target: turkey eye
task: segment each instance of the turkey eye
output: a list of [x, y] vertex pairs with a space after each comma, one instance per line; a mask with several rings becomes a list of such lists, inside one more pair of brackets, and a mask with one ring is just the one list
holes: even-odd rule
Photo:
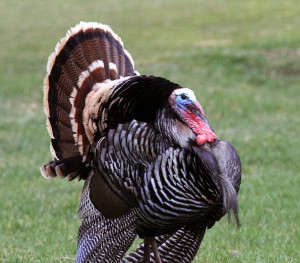
[[187, 96], [183, 94], [181, 95], [181, 99], [185, 100], [186, 98], [187, 100]]

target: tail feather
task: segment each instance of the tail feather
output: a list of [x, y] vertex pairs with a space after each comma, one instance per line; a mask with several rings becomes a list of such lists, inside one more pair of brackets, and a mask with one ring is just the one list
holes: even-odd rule
[[44, 106], [47, 117], [47, 126], [51, 139], [51, 151], [55, 160], [45, 165], [41, 169], [45, 177], [53, 177], [56, 173], [55, 165], [65, 159], [74, 158], [78, 161], [78, 156], [80, 165], [73, 166], [77, 170], [70, 171], [69, 167], [65, 166], [60, 168], [60, 176], [69, 176], [69, 179], [73, 179], [74, 175], [80, 175], [85, 178], [89, 170], [88, 156], [91, 144], [93, 143], [93, 136], [97, 127], [93, 122], [93, 118], [97, 118], [98, 112], [95, 112], [94, 108], [99, 109], [101, 103], [102, 97], [106, 95], [114, 85], [104, 85], [111, 81], [119, 80], [124, 77], [134, 75], [134, 64], [132, 58], [128, 52], [124, 50], [122, 41], [108, 26], [97, 23], [88, 23], [82, 22], [69, 30], [66, 36], [56, 45], [55, 52], [50, 55], [47, 67], [47, 73], [44, 83]]

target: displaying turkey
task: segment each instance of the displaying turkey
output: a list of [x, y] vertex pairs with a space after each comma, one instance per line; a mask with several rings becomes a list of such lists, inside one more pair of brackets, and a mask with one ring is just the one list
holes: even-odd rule
[[[70, 180], [77, 178], [85, 180], [79, 208], [79, 217], [83, 219], [78, 235], [77, 262], [191, 262], [196, 254], [206, 230], [227, 213], [233, 213], [239, 225], [237, 195], [241, 181], [241, 168], [239, 156], [231, 144], [225, 141], [220, 141], [206, 119], [202, 108], [191, 89], [184, 88], [161, 77], [141, 75], [134, 71], [134, 63], [129, 53], [124, 49], [121, 39], [106, 25], [82, 22], [69, 31], [66, 36], [57, 45], [54, 52], [49, 58], [44, 89], [44, 104], [47, 117], [47, 126], [51, 139], [50, 147], [54, 160], [41, 167], [41, 173], [45, 178], [66, 177]], [[137, 236], [145, 240], [135, 251], [125, 254]]]

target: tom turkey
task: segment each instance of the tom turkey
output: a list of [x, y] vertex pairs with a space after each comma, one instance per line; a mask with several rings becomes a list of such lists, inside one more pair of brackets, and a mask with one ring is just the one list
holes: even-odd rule
[[[206, 119], [202, 108], [191, 89], [184, 88], [161, 77], [141, 75], [135, 71], [133, 59], [123, 47], [121, 39], [106, 25], [82, 22], [69, 31], [66, 36], [57, 45], [54, 52], [49, 58], [44, 86], [44, 104], [47, 117], [47, 126], [51, 139], [50, 148], [54, 160], [41, 167], [41, 173], [45, 178], [66, 177], [70, 180], [77, 178], [85, 180], [79, 208], [79, 217], [83, 220], [78, 234], [77, 262], [191, 262], [196, 254], [206, 230], [227, 213], [233, 212], [238, 224], [237, 197], [241, 180], [241, 168], [238, 154], [230, 143], [219, 140]], [[135, 250], [125, 255], [137, 235], [145, 241]]]

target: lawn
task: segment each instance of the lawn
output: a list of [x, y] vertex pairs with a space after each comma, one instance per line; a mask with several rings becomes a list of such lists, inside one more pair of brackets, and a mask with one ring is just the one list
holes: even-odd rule
[[241, 229], [228, 225], [226, 218], [217, 223], [206, 235], [194, 262], [300, 262], [300, 166], [300, 128], [300, 6], [297, 0], [271, 1], [196, 0], [184, 1], [179, 0], [125, 1], [77, 1], [39, 0], [14, 1], [2, 0], [0, 4], [0, 198], [0, 262], [71, 262], [75, 260], [77, 231], [80, 224], [77, 212], [83, 181], [69, 183], [61, 179], [46, 180], [40, 175], [39, 167], [50, 160], [49, 137], [46, 128], [42, 102], [43, 94], [43, 82], [48, 57], [58, 41], [70, 27], [81, 21], [96, 21], [108, 24], [121, 36], [126, 48], [134, 57], [136, 69], [141, 73], [162, 76], [194, 90], [206, 113], [207, 117], [219, 138], [229, 140], [239, 152], [243, 169], [243, 178], [239, 197]]

